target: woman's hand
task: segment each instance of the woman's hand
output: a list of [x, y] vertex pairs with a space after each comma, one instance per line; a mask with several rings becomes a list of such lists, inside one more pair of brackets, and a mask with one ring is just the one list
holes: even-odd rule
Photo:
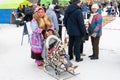
[[97, 33], [94, 33], [90, 36], [95, 37], [97, 36]]

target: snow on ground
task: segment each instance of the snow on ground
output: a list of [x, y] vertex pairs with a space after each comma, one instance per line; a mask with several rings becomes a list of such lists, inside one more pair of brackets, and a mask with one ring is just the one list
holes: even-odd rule
[[[31, 53], [30, 52], [30, 46], [28, 43], [28, 38], [29, 37], [25, 36], [24, 37], [23, 45], [21, 47], [21, 42], [22, 36], [23, 26], [17, 28], [16, 25], [10, 24], [0, 24], [0, 80], [57, 80], [50, 76], [42, 70], [38, 69], [36, 65], [32, 59], [30, 57]], [[88, 57], [88, 55], [92, 54], [92, 51], [91, 44], [90, 40], [85, 42], [84, 47], [84, 53], [87, 55], [83, 57], [85, 59], [81, 62], [77, 63], [73, 60], [72, 61], [74, 64], [79, 66], [75, 71], [76, 73], [80, 73], [80, 74], [68, 80], [120, 80], [120, 47], [119, 43], [120, 39], [119, 35], [120, 33], [120, 18], [116, 18], [115, 20], [108, 24], [104, 26], [103, 30], [103, 34], [100, 41], [100, 59], [98, 60], [90, 60]], [[69, 76], [66, 74], [64, 74], [64, 76]]]

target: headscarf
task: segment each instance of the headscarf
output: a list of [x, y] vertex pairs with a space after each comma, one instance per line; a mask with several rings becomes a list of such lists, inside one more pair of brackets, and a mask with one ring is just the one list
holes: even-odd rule
[[[45, 14], [44, 8], [40, 6], [37, 6], [34, 11], [35, 14], [39, 15], [39, 17], [43, 17]], [[37, 12], [40, 10], [41, 10], [41, 12]]]

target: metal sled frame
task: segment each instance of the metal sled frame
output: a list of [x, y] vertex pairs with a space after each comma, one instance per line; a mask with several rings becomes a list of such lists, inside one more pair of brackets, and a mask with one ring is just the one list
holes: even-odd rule
[[[75, 71], [70, 72], [65, 69], [67, 68], [63, 67], [65, 66], [61, 67], [54, 65], [54, 62], [53, 64], [50, 60], [49, 62], [48, 55], [48, 53], [49, 43], [51, 39], [53, 39], [57, 40], [57, 43], [55, 45], [57, 46], [60, 42], [61, 44], [61, 40], [57, 37], [58, 36], [52, 35], [48, 37], [45, 42], [45, 49], [46, 47], [45, 53], [45, 55], [46, 53], [45, 58], [44, 71], [51, 76], [58, 80], [61, 80], [60, 77], [61, 73], [67, 72], [67, 73], [71, 74], [71, 75], [63, 79], [62, 80], [66, 80], [80, 74], [81, 73], [75, 73]], [[51, 67], [54, 71], [55, 72], [53, 75], [50, 71], [49, 73], [48, 67]], [[64, 64], [59, 65], [61, 66]]]

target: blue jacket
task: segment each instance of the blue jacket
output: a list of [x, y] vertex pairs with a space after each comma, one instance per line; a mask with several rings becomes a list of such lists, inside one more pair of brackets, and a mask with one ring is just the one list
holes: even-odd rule
[[83, 37], [84, 36], [86, 32], [86, 28], [85, 28], [83, 16], [81, 8], [76, 5], [72, 4], [68, 6], [65, 12], [64, 20], [64, 24], [67, 30], [68, 34], [68, 35], [73, 36], [79, 36]]
[[52, 23], [52, 25], [58, 32], [59, 28], [57, 18], [56, 14], [55, 13], [52, 9], [47, 9], [46, 12], [47, 15], [50, 19]]

